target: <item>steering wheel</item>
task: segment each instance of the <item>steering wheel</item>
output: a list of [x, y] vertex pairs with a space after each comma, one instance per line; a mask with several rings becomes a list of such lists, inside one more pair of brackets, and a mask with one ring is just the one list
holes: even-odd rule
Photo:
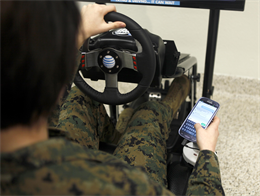
[[[84, 67], [80, 67], [77, 72], [74, 81], [75, 84], [80, 90], [93, 99], [102, 103], [114, 105], [124, 104], [130, 102], [134, 100], [143, 94], [149, 87], [153, 79], [155, 73], [156, 65], [156, 59], [151, 40], [144, 29], [132, 19], [122, 14], [115, 12], [111, 12], [104, 16], [105, 22], [123, 21], [126, 25], [126, 27], [134, 38], [141, 44], [142, 50], [136, 54], [132, 54], [117, 50], [111, 47], [109, 47], [102, 49], [98, 49], [83, 53], [82, 54], [82, 60], [85, 62]], [[125, 94], [121, 94], [118, 90], [118, 74], [122, 68], [132, 69], [142, 74], [142, 78], [136, 88], [129, 92]], [[88, 69], [92, 67], [97, 67], [103, 71], [105, 75], [105, 79], [106, 85], [103, 93], [99, 92], [88, 85], [83, 78], [79, 74], [80, 69]]]

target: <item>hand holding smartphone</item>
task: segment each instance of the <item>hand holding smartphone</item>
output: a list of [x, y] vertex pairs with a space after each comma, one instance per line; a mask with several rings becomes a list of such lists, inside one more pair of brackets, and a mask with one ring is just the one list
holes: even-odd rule
[[197, 142], [196, 137], [196, 131], [194, 127], [195, 124], [198, 123], [205, 129], [208, 127], [212, 120], [215, 116], [220, 106], [219, 103], [216, 102], [208, 98], [203, 97], [198, 100], [198, 101], [181, 126], [179, 130], [179, 134], [184, 138], [192, 142]]
[[197, 144], [200, 150], [209, 150], [215, 152], [218, 138], [219, 134], [218, 127], [220, 123], [220, 120], [216, 115], [213, 119], [213, 120], [207, 128], [208, 129], [204, 129], [198, 124], [196, 124], [195, 127], [197, 135]]

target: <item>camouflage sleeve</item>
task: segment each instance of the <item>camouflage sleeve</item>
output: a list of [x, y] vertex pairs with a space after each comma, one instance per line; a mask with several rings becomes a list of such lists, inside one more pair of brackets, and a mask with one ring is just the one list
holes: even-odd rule
[[213, 152], [205, 150], [200, 152], [198, 159], [189, 180], [188, 185], [188, 189], [186, 195], [225, 195], [224, 191], [222, 186], [220, 173], [218, 160], [216, 155]]
[[81, 59], [81, 53], [79, 50], [76, 55], [75, 68], [71, 82], [65, 86], [65, 88], [63, 96], [59, 98], [59, 99], [57, 103], [52, 110], [48, 118], [48, 121], [49, 127], [53, 127], [52, 128], [57, 126], [59, 119], [60, 112], [61, 108], [64, 103], [70, 92], [73, 81], [78, 67], [79, 63]]

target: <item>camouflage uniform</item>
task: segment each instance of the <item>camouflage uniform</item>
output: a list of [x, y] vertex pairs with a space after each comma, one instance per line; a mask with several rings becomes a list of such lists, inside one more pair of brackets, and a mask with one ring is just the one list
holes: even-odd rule
[[[121, 126], [119, 130], [115, 129], [108, 116], [103, 105], [90, 99], [74, 87], [66, 100], [62, 106], [59, 116], [59, 121], [56, 127], [65, 131], [51, 130], [50, 135], [56, 134], [66, 136], [68, 139], [60, 138], [53, 138], [18, 150], [12, 153], [1, 153], [1, 194], [39, 194], [44, 195], [48, 194], [99, 195], [173, 195], [166, 187], [166, 141], [171, 120], [175, 112], [167, 103], [161, 102], [148, 102], [141, 105], [138, 109], [130, 112], [133, 116], [123, 119], [128, 123], [123, 123], [127, 127]], [[202, 151], [199, 155], [197, 163], [190, 178], [187, 194], [192, 195], [217, 194], [222, 195], [224, 194], [221, 183], [218, 163], [217, 158], [212, 152], [206, 151]], [[99, 151], [99, 141], [103, 141], [113, 143], [117, 143], [117, 147], [113, 155]]]

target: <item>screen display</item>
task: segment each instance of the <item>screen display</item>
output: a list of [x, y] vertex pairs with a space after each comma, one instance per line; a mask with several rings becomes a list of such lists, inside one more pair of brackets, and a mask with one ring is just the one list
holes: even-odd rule
[[202, 102], [200, 101], [197, 105], [195, 109], [194, 109], [192, 113], [189, 117], [188, 120], [192, 121], [195, 125], [195, 123], [200, 123], [203, 128], [207, 125], [212, 116], [215, 112], [217, 108], [213, 106], [209, 105], [204, 102]]
[[[128, 3], [135, 3], [146, 4], [163, 5], [168, 5], [172, 6], [170, 5], [180, 6], [181, 4], [182, 3], [186, 1], [178, 1], [162, 0], [111, 0], [111, 2]], [[229, 1], [234, 2], [237, 0], [206, 0], [209, 2], [215, 3], [213, 2], [216, 1], [214, 2], [224, 1]], [[201, 1], [196, 1], [199, 2]], [[195, 2], [194, 0], [193, 2]], [[201, 2], [203, 2], [202, 0]]]
[[127, 3], [142, 4], [146, 4], [161, 5], [179, 6], [180, 6], [180, 1], [176, 1], [164, 0], [111, 0], [111, 2], [116, 2]]
[[[194, 8], [217, 9], [222, 10], [232, 10], [243, 11], [244, 9], [245, 0], [175, 0], [177, 1], [169, 0], [98, 0], [93, 2], [102, 3], [113, 3], [134, 4], [145, 5], [166, 6], [181, 7]], [[90, 1], [88, 0], [82, 0], [85, 1]]]

